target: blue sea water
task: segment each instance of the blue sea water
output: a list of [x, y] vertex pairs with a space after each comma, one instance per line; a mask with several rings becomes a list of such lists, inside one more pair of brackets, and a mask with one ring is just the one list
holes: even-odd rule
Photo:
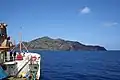
[[41, 54], [41, 79], [39, 80], [120, 80], [120, 51], [33, 51], [31, 52], [36, 52], [40, 54]]
[[87, 51], [33, 51], [39, 53], [40, 53], [42, 58], [41, 63], [41, 80], [120, 80], [120, 51]]

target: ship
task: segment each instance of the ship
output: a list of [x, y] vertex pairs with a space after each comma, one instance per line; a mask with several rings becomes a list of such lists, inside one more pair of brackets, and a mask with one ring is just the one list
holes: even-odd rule
[[[12, 42], [10, 37], [8, 37], [7, 32], [7, 24], [3, 23], [0, 23], [0, 80], [40, 80], [40, 76], [41, 68], [40, 69], [41, 55], [37, 53], [35, 53], [29, 52], [27, 48], [26, 48], [22, 42], [21, 40], [19, 44], [20, 47], [20, 50], [18, 51], [15, 50], [16, 45]], [[22, 44], [25, 49], [26, 50], [22, 51]]]

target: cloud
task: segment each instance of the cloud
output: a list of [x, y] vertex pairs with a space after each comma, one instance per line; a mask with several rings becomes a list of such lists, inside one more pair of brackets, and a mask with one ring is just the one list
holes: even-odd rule
[[118, 25], [118, 23], [116, 22], [107, 22], [109, 23], [104, 23], [104, 26], [109, 26], [109, 27]]
[[90, 8], [89, 7], [85, 7], [81, 9], [80, 12], [81, 13], [83, 14], [87, 14], [91, 12]]

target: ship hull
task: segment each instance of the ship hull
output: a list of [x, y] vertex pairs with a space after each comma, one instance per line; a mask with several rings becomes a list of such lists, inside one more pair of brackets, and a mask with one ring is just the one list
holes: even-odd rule
[[[17, 58], [13, 61], [5, 62], [4, 64], [6, 65], [7, 69], [5, 71], [8, 75], [9, 76], [17, 77], [22, 78], [26, 78], [33, 77], [31, 78], [35, 77], [34, 78], [39, 80], [40, 78], [40, 64], [41, 58], [40, 54], [36, 53], [24, 52], [26, 53], [19, 53], [23, 56], [22, 60], [16, 57]], [[17, 54], [19, 54], [18, 51]]]

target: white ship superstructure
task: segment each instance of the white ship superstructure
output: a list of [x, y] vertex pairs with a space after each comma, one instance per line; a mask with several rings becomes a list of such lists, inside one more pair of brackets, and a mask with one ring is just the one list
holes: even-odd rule
[[[0, 79], [4, 79], [6, 78], [11, 79], [8, 77], [12, 77], [12, 80], [15, 80], [13, 79], [17, 80], [17, 78], [21, 80], [24, 78], [25, 79], [35, 80], [36, 79], [40, 79], [40, 64], [41, 58], [40, 54], [36, 53], [32, 53], [27, 50], [27, 52], [22, 52], [21, 47], [22, 42], [20, 42], [20, 50], [21, 51], [17, 52], [14, 50], [13, 50], [15, 46], [13, 46], [13, 44], [8, 40], [10, 40], [8, 36], [7, 38], [7, 34], [6, 29], [7, 25], [3, 23], [0, 23], [0, 71], [4, 72], [5, 75], [4, 76], [0, 76]], [[24, 45], [25, 49], [28, 49], [25, 47]]]

